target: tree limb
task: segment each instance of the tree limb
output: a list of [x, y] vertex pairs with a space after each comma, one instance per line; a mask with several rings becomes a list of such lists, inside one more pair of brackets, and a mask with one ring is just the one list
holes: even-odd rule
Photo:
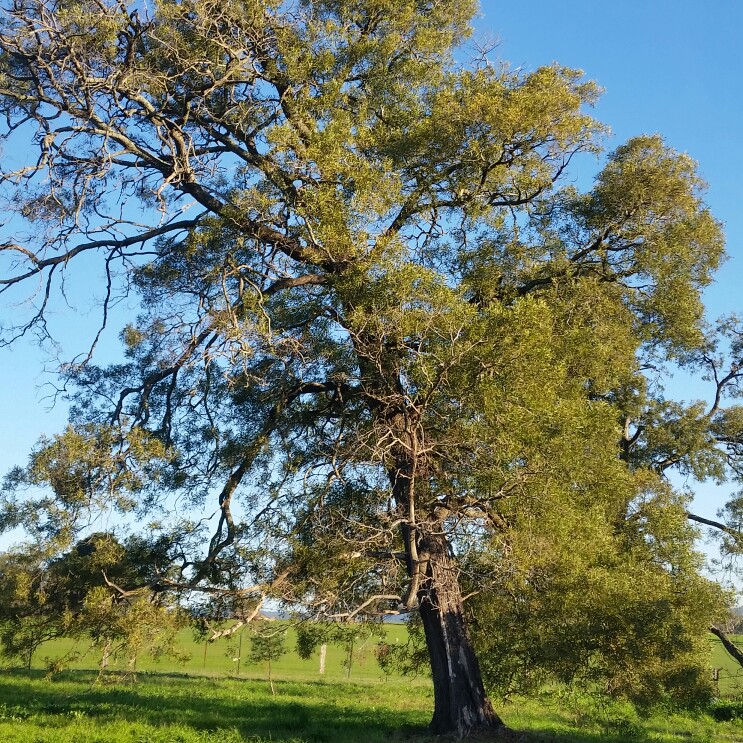
[[739, 530], [718, 521], [708, 519], [697, 515], [687, 511], [686, 515], [689, 520], [717, 529], [726, 533], [734, 538], [738, 542], [743, 542], [743, 533]]
[[717, 637], [719, 638], [723, 646], [728, 653], [739, 665], [743, 666], [743, 653], [730, 639], [724, 631], [715, 626], [710, 626], [709, 631]]

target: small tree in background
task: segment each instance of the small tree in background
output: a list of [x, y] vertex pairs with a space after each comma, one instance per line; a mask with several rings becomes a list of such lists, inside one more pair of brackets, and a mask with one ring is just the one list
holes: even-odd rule
[[385, 635], [384, 626], [378, 622], [309, 622], [298, 625], [297, 630], [296, 652], [301, 658], [306, 660], [310, 658], [317, 648], [329, 644], [339, 645], [344, 651], [343, 666], [346, 670], [349, 679], [354, 661], [358, 656], [359, 648], [364, 646], [367, 641], [374, 637], [382, 639]]
[[258, 623], [253, 626], [253, 633], [250, 640], [249, 660], [253, 663], [267, 663], [267, 676], [272, 694], [276, 694], [272, 676], [272, 662], [280, 658], [287, 653], [285, 633], [286, 627], [268, 625], [267, 623]]

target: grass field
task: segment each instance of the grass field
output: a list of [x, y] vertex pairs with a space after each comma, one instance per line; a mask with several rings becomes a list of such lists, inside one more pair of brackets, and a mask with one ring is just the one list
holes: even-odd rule
[[[743, 669], [727, 654], [718, 638], [710, 634], [711, 658], [711, 667], [719, 670], [719, 691], [721, 696], [743, 697]], [[743, 647], [743, 636], [731, 636], [734, 641]]]
[[[190, 630], [180, 632], [178, 647], [189, 658], [184, 662], [167, 657], [155, 659], [143, 652], [137, 659], [136, 671], [143, 671], [213, 676], [238, 676], [256, 678], [265, 673], [266, 667], [249, 663], [249, 631], [244, 629], [241, 647], [239, 635], [227, 640], [221, 639], [213, 643], [197, 641]], [[295, 652], [296, 634], [289, 628], [286, 640], [287, 654], [273, 663], [273, 671], [280, 676], [297, 680], [335, 680], [349, 678], [348, 655], [344, 649], [332, 644], [328, 646], [325, 675], [320, 677], [318, 656], [303, 661]], [[91, 646], [87, 643], [61, 640], [48, 643], [41, 647], [34, 656], [32, 669], [47, 669], [49, 660], [73, 650], [82, 656], [68, 667], [74, 670], [89, 670], [97, 668], [100, 658], [100, 648]], [[725, 697], [743, 696], [743, 669], [729, 657], [718, 638], [710, 634], [709, 638], [711, 650], [710, 667], [719, 669], [719, 695]], [[355, 645], [349, 677], [354, 680], [382, 680], [384, 676], [375, 659], [374, 650], [379, 638], [374, 637]], [[393, 644], [406, 642], [405, 625], [389, 624], [384, 626], [387, 642]], [[732, 638], [743, 644], [743, 636]]]
[[[137, 683], [95, 683], [95, 672], [69, 671], [48, 682], [42, 672], [3, 670], [0, 676], [0, 740], [16, 743], [317, 743], [422, 743], [429, 740], [424, 730], [432, 707], [432, 690], [425, 681], [279, 681], [273, 697], [264, 681], [142, 673]], [[509, 726], [523, 733], [523, 741], [550, 741], [554, 743], [627, 743], [635, 741], [658, 743], [743, 743], [743, 723], [719, 723], [706, 716], [658, 715], [642, 721], [617, 707], [588, 717], [584, 711], [545, 699], [515, 702], [499, 708]]]
[[[136, 660], [136, 672], [148, 671], [211, 676], [238, 676], [238, 657], [240, 657], [239, 675], [249, 677], [263, 674], [266, 670], [263, 664], [251, 664], [248, 659], [249, 653], [250, 631], [246, 630], [228, 639], [222, 638], [212, 643], [195, 640], [191, 630], [181, 630], [177, 648], [189, 658], [184, 663], [168, 656], [156, 659], [143, 652]], [[329, 680], [347, 678], [362, 680], [378, 680], [384, 676], [373, 653], [380, 637], [372, 637], [354, 644], [350, 673], [348, 666], [348, 653], [338, 645], [328, 644], [324, 678]], [[81, 654], [80, 658], [69, 665], [72, 670], [90, 670], [97, 667], [101, 656], [100, 647], [91, 647], [89, 643], [61, 640], [46, 643], [34, 655], [32, 669], [47, 669], [50, 660], [71, 651]], [[296, 633], [290, 628], [286, 636], [286, 654], [272, 664], [272, 670], [278, 675], [303, 680], [322, 679], [319, 673], [319, 660], [317, 652], [310, 660], [303, 660], [296, 654]], [[388, 624], [383, 627], [388, 643], [405, 643], [407, 636], [406, 626], [399, 624]], [[120, 662], [115, 668], [124, 665]]]
[[[429, 680], [383, 676], [368, 646], [357, 648], [349, 680], [342, 648], [329, 646], [324, 678], [319, 675], [317, 658], [302, 662], [293, 650], [275, 664], [276, 696], [272, 696], [262, 667], [241, 662], [240, 678], [232, 654], [235, 642], [208, 645], [205, 666], [202, 645], [185, 632], [181, 640], [191, 651], [191, 660], [183, 667], [169, 660], [158, 664], [145, 656], [138, 658], [137, 681], [113, 674], [102, 682], [96, 680], [97, 655], [90, 653], [77, 664], [89, 669], [70, 669], [49, 680], [40, 668], [44, 655], [53, 655], [54, 647], [41, 648], [35, 661], [39, 669], [28, 671], [7, 668], [0, 671], [0, 740], [23, 743], [290, 743], [422, 743], [431, 739], [424, 732], [434, 704]], [[551, 691], [536, 698], [497, 705], [508, 726], [521, 732], [523, 741], [562, 743], [743, 743], [743, 722], [716, 722], [707, 714], [689, 715], [659, 714], [641, 720], [629, 707], [592, 702]], [[404, 641], [405, 628], [391, 624], [387, 629], [389, 642]], [[721, 648], [712, 643], [712, 663], [725, 663]], [[739, 680], [721, 675], [721, 687]], [[58, 644], [57, 650], [70, 649]]]

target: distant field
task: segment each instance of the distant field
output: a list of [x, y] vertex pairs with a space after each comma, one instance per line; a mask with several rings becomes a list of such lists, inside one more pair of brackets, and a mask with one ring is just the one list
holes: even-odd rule
[[[212, 643], [196, 641], [191, 630], [182, 630], [179, 636], [178, 650], [188, 655], [188, 660], [184, 663], [170, 657], [155, 659], [143, 652], [136, 660], [136, 670], [214, 676], [238, 675], [238, 656], [240, 676], [256, 678], [265, 675], [265, 664], [252, 664], [248, 661], [250, 633], [247, 629], [228, 639], [222, 638]], [[48, 659], [58, 657], [71, 650], [81, 653], [82, 657], [68, 666], [75, 670], [88, 670], [97, 668], [101, 655], [100, 647], [91, 647], [89, 643], [60, 640], [43, 644], [33, 658], [32, 669], [44, 669], [48, 667]], [[308, 660], [302, 660], [296, 653], [296, 633], [289, 628], [286, 639], [287, 654], [272, 664], [273, 673], [278, 676], [306, 680], [323, 678], [319, 673], [319, 653]], [[374, 651], [381, 638], [372, 637], [364, 642], [355, 642], [349, 678], [362, 680], [379, 679], [385, 676], [377, 663]], [[330, 644], [327, 650], [324, 679], [333, 680], [349, 677], [348, 655], [342, 647]], [[399, 624], [384, 625], [386, 641], [392, 644], [405, 642], [407, 638], [406, 626]], [[123, 663], [110, 665], [115, 669], [121, 669]]]
[[[711, 667], [719, 669], [719, 691], [721, 696], [743, 697], [743, 668], [730, 658], [718, 638], [710, 634], [709, 638], [712, 651], [711, 660]], [[743, 647], [743, 636], [731, 636], [733, 640]]]
[[[224, 676], [238, 675], [237, 657], [241, 656], [239, 665], [240, 677], [260, 678], [265, 676], [265, 664], [251, 664], [248, 660], [250, 632], [246, 629], [242, 634], [242, 650], [240, 654], [240, 635], [210, 643], [196, 641], [191, 630], [183, 630], [180, 634], [179, 648], [190, 657], [184, 664], [168, 656], [157, 661], [144, 652], [137, 659], [136, 670], [166, 673], [182, 673], [191, 675]], [[73, 643], [63, 640], [48, 643], [41, 647], [34, 657], [32, 668], [37, 669], [47, 668], [47, 659], [59, 656], [73, 648], [84, 656], [69, 666], [75, 670], [89, 670], [97, 668], [101, 656], [100, 649], [83, 642]], [[322, 679], [319, 673], [319, 657], [317, 653], [309, 660], [303, 660], [296, 654], [296, 636], [293, 630], [288, 629], [286, 645], [288, 653], [272, 665], [274, 674], [280, 677], [302, 680]], [[721, 696], [743, 696], [743, 669], [727, 655], [718, 638], [710, 635], [711, 658], [710, 667], [719, 669], [719, 691]], [[349, 678], [356, 680], [379, 680], [385, 676], [377, 664], [373, 649], [380, 639], [372, 636], [367, 642], [355, 644]], [[335, 680], [348, 678], [347, 653], [338, 645], [328, 645], [324, 679]], [[405, 642], [407, 638], [406, 627], [400, 624], [389, 624], [384, 626], [386, 641], [392, 644]], [[733, 638], [743, 645], [743, 636]], [[121, 662], [111, 668], [122, 668]]]

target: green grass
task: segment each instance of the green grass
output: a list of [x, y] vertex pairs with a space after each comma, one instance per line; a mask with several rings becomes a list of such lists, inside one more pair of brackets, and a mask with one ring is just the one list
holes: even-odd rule
[[[102, 683], [95, 679], [100, 650], [94, 649], [69, 670], [48, 680], [43, 670], [44, 658], [71, 649], [70, 642], [53, 644], [38, 650], [32, 671], [0, 670], [0, 741], [34, 743], [296, 743], [423, 743], [430, 740], [425, 731], [433, 706], [432, 686], [427, 679], [406, 679], [382, 674], [373, 656], [374, 639], [357, 648], [349, 680], [344, 662], [346, 655], [341, 647], [329, 646], [324, 677], [319, 675], [317, 656], [304, 662], [295, 654], [293, 634], [287, 639], [290, 652], [273, 666], [277, 695], [272, 697], [262, 666], [247, 664], [248, 634], [244, 636], [240, 678], [236, 676], [238, 639], [208, 644], [205, 664], [204, 645], [185, 631], [179, 639], [192, 658], [183, 665], [169, 658], [158, 662], [143, 654], [137, 661], [137, 683], [124, 675], [111, 674]], [[708, 715], [658, 714], [643, 720], [628, 706], [592, 701], [579, 695], [574, 699], [552, 692], [533, 699], [523, 699], [495, 706], [510, 727], [521, 732], [524, 742], [570, 743], [743, 743], [743, 720], [717, 722]], [[721, 693], [734, 693], [743, 677], [716, 640], [711, 638], [712, 664], [721, 669]], [[386, 628], [388, 642], [405, 642], [405, 627], [391, 624]]]
[[[420, 743], [430, 740], [425, 731], [432, 706], [432, 689], [427, 681], [297, 681], [284, 678], [277, 683], [277, 695], [272, 697], [265, 681], [200, 677], [172, 674], [141, 673], [137, 683], [96, 683], [94, 671], [67, 671], [49, 682], [41, 671], [0, 671], [0, 737], [4, 742], [43, 743], [267, 743]], [[641, 721], [629, 710], [615, 706], [586, 715], [585, 710], [571, 709], [561, 700], [547, 698], [517, 701], [499, 709], [510, 727], [523, 732], [524, 741], [563, 743], [743, 743], [743, 722], [715, 722], [708, 716], [657, 715]]]
[[[711, 650], [711, 667], [719, 669], [719, 678], [718, 687], [720, 697], [740, 697], [743, 693], [743, 668], [728, 655], [718, 638], [710, 634], [709, 638]], [[732, 640], [743, 647], [743, 636], [731, 636]]]
[[[188, 661], [182, 662], [170, 657], [155, 659], [143, 652], [137, 659], [136, 672], [147, 671], [168, 672], [215, 676], [237, 675], [238, 665], [236, 658], [241, 654], [240, 675], [248, 678], [265, 674], [265, 666], [248, 662], [250, 630], [243, 630], [242, 649], [240, 653], [240, 634], [227, 639], [223, 638], [212, 643], [196, 641], [191, 630], [184, 630], [179, 634], [178, 649], [188, 656]], [[81, 654], [80, 658], [69, 665], [72, 670], [88, 670], [97, 668], [101, 655], [101, 649], [83, 641], [59, 640], [46, 643], [34, 654], [32, 669], [46, 669], [50, 660], [73, 650]], [[296, 633], [290, 628], [287, 633], [287, 654], [272, 664], [273, 671], [277, 674], [305, 680], [322, 679], [319, 673], [319, 657], [317, 653], [307, 661], [302, 659], [295, 653]], [[365, 680], [379, 680], [384, 676], [376, 661], [374, 650], [379, 638], [374, 637], [355, 644], [350, 672], [350, 679]], [[327, 651], [324, 678], [329, 680], [347, 678], [349, 670], [346, 664], [348, 656], [343, 648], [330, 644]], [[407, 636], [405, 625], [388, 624], [384, 628], [387, 643], [405, 643]], [[123, 667], [121, 661], [117, 667]]]
[[[169, 657], [155, 659], [143, 652], [137, 659], [136, 668], [138, 672], [147, 671], [224, 677], [237, 675], [238, 665], [235, 659], [241, 654], [240, 677], [252, 678], [265, 675], [265, 666], [248, 662], [250, 632], [246, 629], [243, 633], [242, 653], [239, 653], [239, 635], [211, 643], [196, 641], [190, 630], [184, 630], [179, 634], [178, 648], [189, 657], [184, 663]], [[317, 653], [308, 660], [302, 660], [295, 652], [296, 635], [290, 628], [287, 634], [287, 654], [273, 664], [275, 673], [299, 680], [339, 680], [348, 677], [347, 656], [343, 648], [332, 644], [328, 647], [325, 676], [319, 676], [319, 662]], [[75, 649], [82, 657], [68, 666], [75, 671], [97, 669], [101, 654], [100, 648], [81, 641], [60, 640], [44, 644], [35, 654], [32, 665], [33, 669], [47, 669], [48, 661]], [[719, 692], [722, 697], [743, 696], [743, 669], [728, 656], [718, 638], [710, 634], [709, 639], [711, 650], [710, 667], [720, 669]], [[351, 680], [381, 680], [384, 675], [377, 664], [374, 655], [374, 648], [379, 639], [374, 637], [355, 646], [351, 672]], [[389, 624], [384, 627], [387, 643], [404, 643], [407, 637], [405, 625]], [[734, 638], [743, 646], [743, 636]], [[122, 668], [124, 664], [120, 662], [115, 668]]]
[[159, 674], [141, 674], [137, 683], [96, 684], [94, 672], [67, 671], [50, 683], [40, 672], [5, 671], [0, 676], [0, 736], [9, 741], [22, 741], [86, 743], [94, 741], [168, 741], [311, 741], [319, 743], [334, 741], [367, 741], [381, 743], [408, 731], [422, 730], [427, 722], [431, 700], [430, 685], [424, 682], [387, 684], [383, 683], [277, 681], [277, 696], [272, 696], [266, 682]]

